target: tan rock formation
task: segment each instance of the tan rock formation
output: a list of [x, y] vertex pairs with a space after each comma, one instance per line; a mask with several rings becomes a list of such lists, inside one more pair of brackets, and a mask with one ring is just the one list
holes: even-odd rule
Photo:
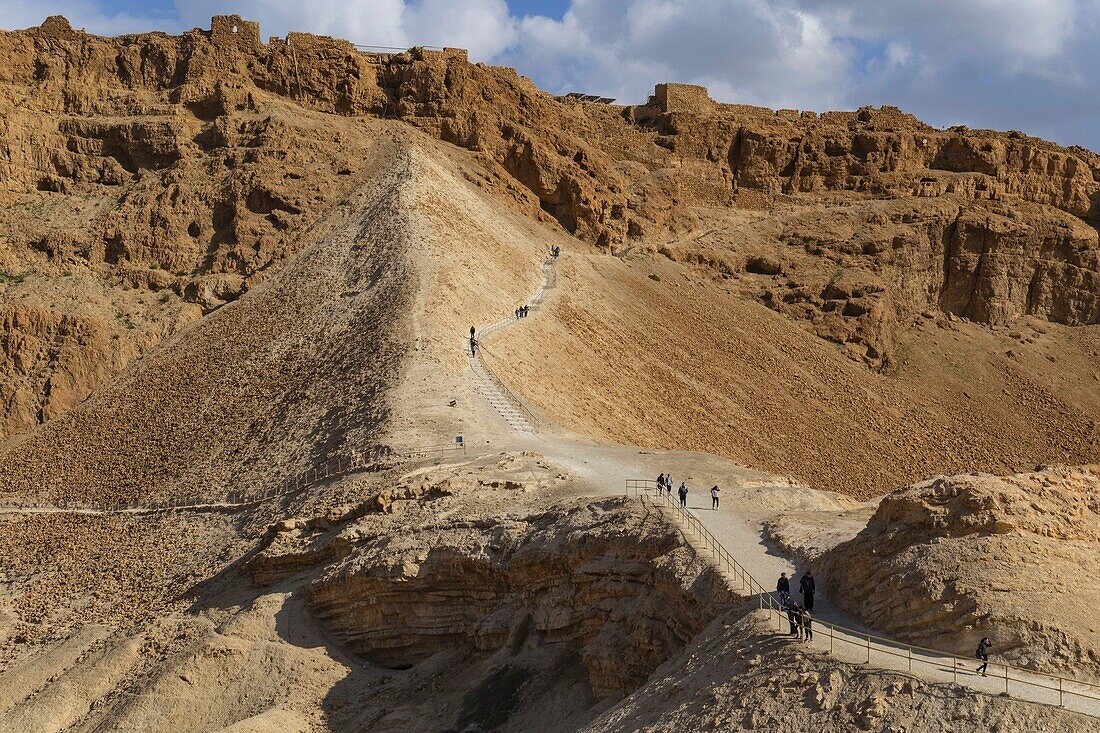
[[411, 498], [396, 515], [351, 512], [342, 517], [278, 527], [266, 548], [247, 564], [256, 579], [269, 583], [307, 571], [317, 578], [309, 585], [310, 602], [325, 625], [354, 651], [383, 666], [404, 669], [449, 649], [470, 648], [489, 655], [499, 650], [561, 645], [576, 649], [585, 665], [592, 690], [597, 697], [619, 696], [641, 683], [658, 664], [681, 648], [732, 598], [719, 577], [698, 560], [672, 528], [656, 520], [638, 504], [625, 499], [561, 506], [534, 513], [482, 519], [468, 498], [464, 518], [446, 521], [428, 519], [447, 510], [432, 503], [452, 495], [436, 488]]
[[1002, 478], [977, 474], [933, 479], [886, 495], [863, 532], [825, 553], [815, 564], [832, 600], [874, 626], [909, 641], [970, 654], [982, 636], [992, 636], [998, 653], [1009, 659], [1041, 669], [1100, 669], [1100, 641], [1091, 611], [1100, 601], [1095, 581], [1095, 559], [1100, 543], [1100, 467], [1054, 468]]

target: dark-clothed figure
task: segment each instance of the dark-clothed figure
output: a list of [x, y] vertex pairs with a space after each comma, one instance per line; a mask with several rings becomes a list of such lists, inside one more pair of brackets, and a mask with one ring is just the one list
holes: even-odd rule
[[797, 636], [799, 624], [798, 617], [796, 613], [796, 607], [788, 595], [785, 600], [783, 607], [786, 613], [789, 624], [789, 636]]
[[804, 640], [808, 642], [812, 640], [813, 636], [812, 625], [812, 616], [810, 610], [806, 608], [802, 608], [802, 624], [804, 635]]
[[712, 509], [716, 511], [719, 507], [719, 494], [720, 490], [718, 486], [714, 485], [710, 491], [712, 499]]
[[780, 577], [777, 582], [777, 592], [779, 596], [781, 604], [786, 605], [790, 597], [790, 583], [785, 573], [781, 573]]
[[688, 494], [688, 490], [685, 483], [682, 482], [678, 490], [679, 497], [681, 506], [686, 507], [686, 501]]
[[812, 611], [814, 604], [814, 595], [816, 591], [816, 584], [811, 572], [808, 569], [801, 578], [800, 581], [799, 589], [803, 597], [803, 604], [805, 608]]
[[975, 670], [985, 676], [986, 676], [988, 663], [989, 662], [988, 651], [992, 645], [991, 640], [987, 637], [983, 637], [976, 651], [976, 657], [982, 660], [982, 664]]

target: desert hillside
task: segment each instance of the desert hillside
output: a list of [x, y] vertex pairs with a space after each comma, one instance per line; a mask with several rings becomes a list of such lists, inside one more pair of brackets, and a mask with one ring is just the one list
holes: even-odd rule
[[[298, 33], [264, 44], [254, 23], [225, 16], [208, 31], [106, 38], [87, 35], [55, 17], [39, 28], [0, 34], [0, 104], [4, 104], [4, 284], [0, 285], [6, 359], [0, 370], [0, 408], [7, 435], [15, 436], [68, 410], [146, 350], [265, 281], [309, 241], [309, 227], [364, 182], [364, 161], [374, 157], [375, 117], [393, 117], [474, 155], [458, 173], [534, 220], [571, 235], [588, 262], [569, 291], [592, 329], [526, 342], [509, 378], [541, 408], [588, 434], [665, 447], [704, 447], [829, 488], [868, 496], [944, 470], [1010, 471], [1039, 463], [1096, 461], [1100, 290], [1096, 209], [1100, 194], [1100, 157], [1014, 133], [932, 128], [890, 107], [819, 115], [713, 103], [702, 88], [662, 84], [645, 104], [622, 107], [552, 97], [512, 70], [468, 63], [460, 50], [367, 54], [344, 41]], [[612, 421], [606, 403], [590, 414], [577, 400], [600, 402], [608, 387], [630, 395], [636, 418]], [[649, 359], [693, 373], [669, 401]], [[539, 393], [541, 368], [575, 385], [564, 401]], [[792, 398], [790, 375], [806, 373], [806, 393]], [[631, 302], [666, 309], [634, 320]], [[473, 251], [460, 261], [472, 271], [490, 267]], [[782, 356], [767, 357], [772, 333], [783, 334]], [[610, 359], [545, 358], [607, 351]], [[448, 328], [468, 319], [445, 310]]]
[[[54, 16], [37, 28], [0, 33], [0, 637], [0, 733], [481, 731], [882, 730], [1093, 731], [1100, 712], [1097, 633], [1080, 619], [1095, 603], [1100, 411], [1100, 156], [1015, 133], [933, 128], [891, 107], [819, 114], [714, 103], [703, 88], [659, 83], [645, 104], [615, 105], [550, 95], [514, 70], [470, 63], [461, 49], [371, 53], [342, 40], [297, 33], [263, 42], [255, 22], [217, 15], [208, 30], [98, 38]], [[817, 642], [789, 637], [782, 617], [764, 610], [777, 577], [814, 567], [820, 578]], [[907, 670], [857, 645], [872, 632], [968, 656]], [[995, 636], [994, 685], [971, 669], [973, 640]], [[644, 483], [661, 472], [690, 488], [679, 510]], [[1031, 683], [1050, 670], [1069, 676], [1066, 701]]]

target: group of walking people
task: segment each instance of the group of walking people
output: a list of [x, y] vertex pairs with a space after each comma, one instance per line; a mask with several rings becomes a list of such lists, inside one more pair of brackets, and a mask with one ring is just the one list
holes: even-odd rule
[[777, 583], [777, 591], [783, 611], [786, 613], [790, 627], [790, 635], [804, 641], [813, 641], [812, 613], [816, 584], [811, 572], [807, 570], [800, 579], [799, 586], [799, 591], [803, 599], [801, 604], [795, 603], [791, 596], [790, 589], [790, 579], [782, 572]]
[[515, 309], [514, 314], [515, 318], [523, 318], [528, 316], [529, 312], [529, 305], [523, 305]]
[[[661, 473], [657, 479], [658, 493], [665, 493], [670, 496], [673, 489], [673, 482], [671, 474]], [[689, 491], [685, 482], [681, 482], [678, 491], [679, 505], [686, 508], [687, 504], [687, 498]], [[710, 494], [712, 499], [712, 509], [716, 511], [719, 507], [720, 488], [715, 484], [710, 490]]]
[[[806, 570], [799, 581], [799, 591], [802, 597], [802, 604], [797, 603], [791, 598], [790, 580], [785, 573], [781, 573], [776, 588], [783, 612], [786, 613], [790, 628], [789, 635], [805, 641], [813, 641], [812, 613], [816, 588], [816, 582], [810, 570]], [[989, 649], [993, 646], [989, 637], [983, 637], [974, 655], [981, 662], [976, 671], [986, 677], [989, 660]]]

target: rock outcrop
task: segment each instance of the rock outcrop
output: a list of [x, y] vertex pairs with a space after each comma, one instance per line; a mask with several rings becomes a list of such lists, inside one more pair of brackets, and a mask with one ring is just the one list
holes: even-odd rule
[[832, 600], [869, 624], [909, 641], [970, 655], [982, 636], [991, 636], [1001, 657], [1041, 669], [1100, 669], [1100, 639], [1090, 611], [1099, 603], [1094, 559], [1100, 546], [1100, 466], [1053, 468], [1003, 478], [976, 474], [933, 479], [897, 491], [884, 498], [866, 528], [853, 539], [827, 551], [817, 562], [819, 576]]
[[421, 492], [394, 515], [375, 515], [373, 502], [340, 518], [282, 524], [274, 529], [269, 545], [247, 565], [259, 581], [272, 582], [307, 571], [316, 578], [307, 589], [313, 609], [328, 629], [357, 653], [384, 667], [405, 669], [447, 650], [466, 649], [486, 654], [556, 645], [575, 650], [584, 664], [592, 691], [598, 697], [621, 696], [641, 683], [660, 663], [676, 653], [733, 598], [720, 577], [687, 548], [675, 530], [627, 499], [573, 503], [530, 514], [512, 513], [494, 520], [475, 512], [472, 518], [417, 522], [417, 517], [438, 515], [431, 503], [451, 493]]

